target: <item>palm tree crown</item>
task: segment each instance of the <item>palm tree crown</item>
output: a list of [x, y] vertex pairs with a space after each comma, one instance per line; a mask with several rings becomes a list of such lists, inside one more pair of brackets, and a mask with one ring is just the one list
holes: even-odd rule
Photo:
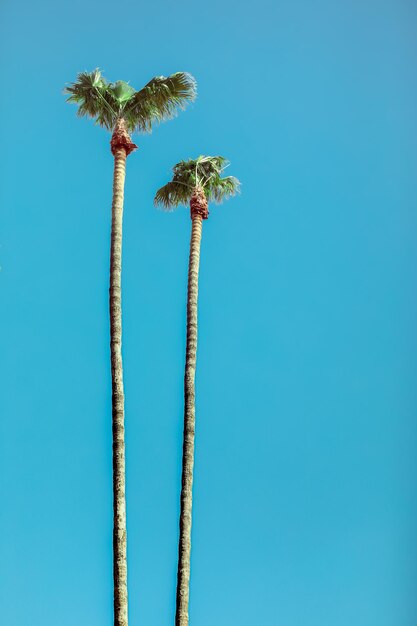
[[181, 161], [173, 167], [173, 177], [171, 181], [159, 189], [155, 196], [155, 203], [170, 211], [180, 205], [186, 205], [191, 202], [196, 193], [203, 194], [207, 202], [212, 201], [219, 203], [239, 192], [240, 183], [238, 179], [232, 176], [222, 177], [222, 173], [229, 163], [223, 156], [200, 156], [196, 159], [190, 159], [186, 161]]
[[175, 73], [167, 77], [161, 76], [153, 78], [138, 92], [126, 82], [122, 81], [111, 83], [104, 78], [98, 68], [89, 73], [85, 72], [79, 73], [76, 81], [65, 88], [64, 92], [70, 95], [66, 100], [79, 105], [77, 113], [80, 117], [87, 116], [93, 118], [97, 124], [111, 131], [115, 130], [118, 120], [124, 120], [124, 126], [128, 132], [140, 131], [145, 132], [151, 132], [153, 123], [163, 121], [174, 117], [178, 109], [184, 109], [187, 103], [195, 99], [196, 95], [196, 81], [190, 74], [182, 72]]

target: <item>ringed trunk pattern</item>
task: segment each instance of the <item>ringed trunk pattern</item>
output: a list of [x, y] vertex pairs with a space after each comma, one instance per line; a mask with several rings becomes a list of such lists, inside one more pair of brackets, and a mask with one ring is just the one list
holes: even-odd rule
[[122, 254], [122, 231], [125, 173], [127, 156], [135, 147], [124, 127], [123, 120], [119, 120], [112, 136], [111, 149], [114, 156], [114, 167], [112, 213], [110, 264], [110, 287], [109, 292], [111, 367], [112, 379], [112, 422], [113, 444], [113, 561], [114, 593], [114, 626], [128, 626], [127, 569], [126, 503], [125, 496], [125, 446], [124, 423], [124, 396], [122, 355], [121, 282]]
[[207, 202], [204, 193], [201, 189], [196, 189], [190, 202], [192, 225], [190, 247], [188, 278], [186, 358], [184, 382], [184, 421], [181, 498], [180, 505], [180, 531], [177, 582], [176, 613], [175, 626], [188, 626], [189, 620], [189, 597], [192, 513], [192, 496], [195, 429], [195, 380], [197, 345], [197, 324], [198, 282], [202, 228], [202, 220], [208, 218]]

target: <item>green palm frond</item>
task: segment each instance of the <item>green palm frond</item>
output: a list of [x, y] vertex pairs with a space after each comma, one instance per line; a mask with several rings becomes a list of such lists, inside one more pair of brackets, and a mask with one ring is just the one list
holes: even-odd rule
[[232, 176], [220, 178], [215, 179], [207, 185], [207, 190], [205, 189], [206, 196], [209, 201], [213, 201], [218, 204], [232, 196], [237, 194], [240, 190], [240, 181], [236, 178]]
[[187, 103], [195, 99], [196, 95], [196, 82], [190, 74], [179, 72], [167, 77], [162, 76], [154, 78], [138, 92], [125, 81], [118, 81], [114, 83], [108, 83], [98, 68], [92, 72], [83, 72], [77, 75], [77, 81], [64, 88], [64, 93], [69, 94], [67, 101], [78, 105], [77, 114], [81, 117], [87, 116], [93, 118], [97, 124], [113, 131], [117, 119], [124, 117], [128, 132], [138, 131], [150, 132], [154, 123], [173, 118], [179, 109], [184, 109]]
[[200, 156], [196, 159], [191, 159], [177, 163], [173, 168], [173, 177], [171, 181], [157, 191], [154, 201], [155, 205], [159, 205], [168, 211], [181, 204], [187, 205], [196, 188], [203, 188], [207, 200], [219, 203], [239, 192], [240, 184], [239, 180], [232, 176], [222, 177], [222, 173], [229, 163], [224, 157], [218, 156], [211, 157], [207, 156]]
[[153, 123], [162, 121], [173, 118], [179, 109], [184, 109], [187, 103], [195, 99], [196, 95], [196, 83], [194, 78], [189, 73], [179, 72], [166, 77], [162, 76], [153, 78], [145, 87], [135, 94], [127, 104], [124, 112], [124, 116], [128, 124], [131, 131], [136, 130], [150, 133]]
[[91, 72], [82, 72], [78, 74], [77, 81], [71, 84], [64, 89], [64, 93], [69, 94], [67, 102], [78, 104], [79, 107], [77, 113], [80, 118], [86, 116], [95, 119], [96, 123], [111, 130], [114, 126], [117, 116], [117, 103], [110, 89], [111, 85], [107, 82], [101, 74], [98, 68]]
[[119, 106], [122, 107], [126, 105], [132, 98], [136, 92], [134, 88], [130, 86], [128, 82], [122, 81], [118, 81], [109, 85], [109, 90], [112, 94]]
[[171, 181], [158, 190], [155, 196], [155, 205], [159, 205], [167, 210], [171, 210], [181, 204], [187, 204], [192, 194], [193, 189], [187, 185], [179, 183], [180, 182]]

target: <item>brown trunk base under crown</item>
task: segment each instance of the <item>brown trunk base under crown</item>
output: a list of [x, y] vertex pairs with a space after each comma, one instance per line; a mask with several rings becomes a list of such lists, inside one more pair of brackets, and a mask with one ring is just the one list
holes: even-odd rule
[[110, 144], [112, 154], [115, 155], [117, 150], [121, 148], [125, 150], [127, 156], [139, 147], [135, 144], [134, 144], [129, 134], [126, 129], [124, 119], [119, 119], [117, 122], [113, 132]]
[[203, 189], [196, 187], [190, 199], [190, 208], [191, 220], [196, 215], [200, 215], [204, 219], [208, 219], [209, 214], [208, 207], [208, 202]]

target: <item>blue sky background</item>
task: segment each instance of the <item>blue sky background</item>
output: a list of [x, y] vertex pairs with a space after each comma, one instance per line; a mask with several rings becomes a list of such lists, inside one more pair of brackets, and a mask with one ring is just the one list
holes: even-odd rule
[[203, 232], [200, 290], [196, 454], [190, 626], [413, 626], [416, 619], [416, 507], [417, 246], [416, 4], [408, 0], [199, 2], [18, 1], [5, 0], [1, 8], [1, 54], [2, 58], [0, 275], [2, 295], [0, 377], [1, 444], [0, 595], [3, 623], [9, 626], [110, 626], [112, 619], [111, 411], [107, 297], [112, 167], [108, 133], [75, 116], [76, 108], [65, 104], [61, 89], [81, 71], [101, 67], [109, 80], [126, 79], [139, 89], [154, 75], [184, 70], [196, 75], [200, 98], [175, 120], [157, 127], [151, 136], [135, 136], [140, 149], [128, 159], [124, 226], [123, 306], [126, 407], [129, 588], [131, 626], [165, 626], [173, 623], [181, 449], [186, 280], [190, 223], [187, 209], [168, 215], [152, 208], [153, 193], [168, 180], [171, 166], [182, 158], [221, 153], [231, 160], [230, 172], [243, 180], [242, 196], [212, 210]]

